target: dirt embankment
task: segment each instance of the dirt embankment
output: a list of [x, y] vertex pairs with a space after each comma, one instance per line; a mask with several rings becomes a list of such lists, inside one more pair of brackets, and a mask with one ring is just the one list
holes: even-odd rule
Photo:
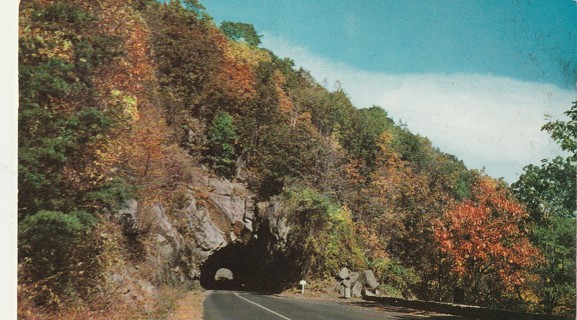
[[170, 320], [202, 320], [203, 316], [203, 310], [204, 290], [197, 289], [187, 293], [177, 304], [175, 309], [170, 313], [167, 319]]

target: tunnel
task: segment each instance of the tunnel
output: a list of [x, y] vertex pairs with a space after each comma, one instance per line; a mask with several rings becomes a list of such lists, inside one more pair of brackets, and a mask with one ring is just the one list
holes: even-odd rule
[[[246, 285], [247, 279], [250, 283], [250, 276], [247, 271], [249, 267], [249, 260], [250, 258], [248, 254], [249, 249], [244, 244], [231, 244], [213, 253], [204, 263], [200, 269], [200, 283], [203, 288], [215, 290], [216, 289], [220, 290], [224, 289], [233, 290], [242, 290]], [[215, 277], [218, 270], [224, 268], [230, 270], [234, 278], [230, 280], [225, 279], [221, 280], [216, 279]]]
[[[203, 288], [210, 290], [240, 290], [265, 293], [278, 293], [290, 286], [294, 286], [294, 280], [298, 281], [298, 275], [289, 257], [285, 256], [284, 252], [276, 252], [270, 248], [273, 240], [271, 235], [265, 231], [269, 229], [265, 226], [259, 233], [258, 237], [254, 237], [248, 244], [234, 243], [228, 245], [210, 255], [200, 268], [200, 283]], [[218, 280], [214, 277], [218, 270], [223, 268], [229, 269], [233, 275], [233, 280], [224, 279]]]

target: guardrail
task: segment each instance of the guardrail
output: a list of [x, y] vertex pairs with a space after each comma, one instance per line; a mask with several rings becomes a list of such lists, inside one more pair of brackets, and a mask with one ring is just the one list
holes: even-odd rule
[[573, 318], [548, 315], [527, 313], [517, 312], [513, 311], [487, 308], [482, 307], [456, 304], [415, 300], [409, 300], [386, 297], [364, 296], [364, 300], [377, 302], [382, 304], [422, 310], [454, 315], [473, 318], [474, 319], [485, 320], [569, 320]]

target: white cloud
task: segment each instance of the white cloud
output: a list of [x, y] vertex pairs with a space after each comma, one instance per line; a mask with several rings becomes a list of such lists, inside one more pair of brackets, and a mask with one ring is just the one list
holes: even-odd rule
[[563, 111], [570, 108], [572, 101], [577, 100], [576, 91], [558, 88], [554, 85], [524, 82], [497, 76], [473, 74], [415, 74], [397, 75], [363, 71], [316, 55], [279, 37], [265, 33], [263, 45], [282, 57], [290, 57], [300, 66], [309, 71], [319, 81], [325, 80], [330, 84], [338, 80], [349, 95], [354, 105], [360, 107], [378, 105], [384, 108], [394, 120], [406, 122], [411, 131], [427, 137], [444, 152], [452, 153], [464, 161], [469, 168], [481, 169], [485, 167], [488, 174], [494, 177], [504, 177], [507, 182], [515, 182], [525, 166], [530, 163], [538, 164], [541, 159], [553, 157], [561, 152], [546, 133], [540, 131], [541, 126], [546, 123], [545, 114], [561, 119]]

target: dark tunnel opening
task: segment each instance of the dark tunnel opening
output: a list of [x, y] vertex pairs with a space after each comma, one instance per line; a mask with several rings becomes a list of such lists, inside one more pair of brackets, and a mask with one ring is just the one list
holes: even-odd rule
[[[213, 253], [205, 262], [201, 267], [200, 271], [200, 283], [203, 288], [208, 289], [217, 289], [240, 290], [246, 286], [245, 282], [247, 281], [246, 271], [243, 270], [248, 267], [248, 259], [246, 246], [241, 244], [231, 244]], [[222, 268], [229, 269], [232, 273], [232, 279], [225, 279], [219, 280], [215, 278], [217, 271]]]
[[[203, 288], [211, 290], [239, 290], [266, 293], [278, 293], [290, 286], [294, 285], [297, 280], [298, 269], [283, 252], [273, 250], [274, 238], [268, 231], [268, 225], [262, 225], [258, 236], [253, 238], [248, 244], [236, 243], [230, 244], [209, 256], [200, 269], [200, 283]], [[232, 279], [214, 279], [217, 272], [221, 268], [229, 269], [232, 273]]]

